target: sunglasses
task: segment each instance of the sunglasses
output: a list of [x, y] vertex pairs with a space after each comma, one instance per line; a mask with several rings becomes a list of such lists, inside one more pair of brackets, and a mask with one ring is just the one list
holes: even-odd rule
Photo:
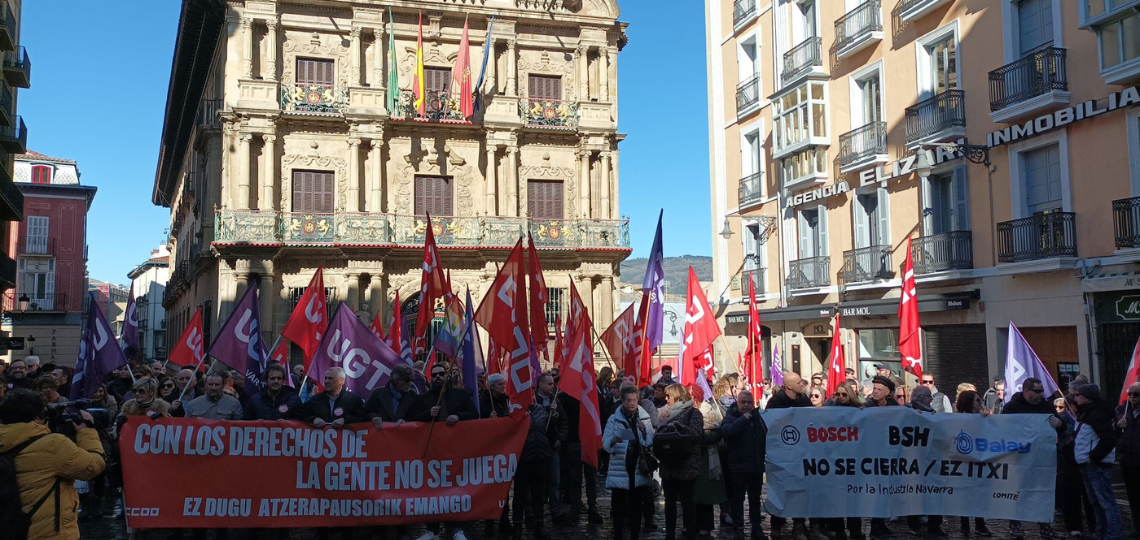
[[933, 385], [935, 381], [931, 380], [923, 380], [922, 383], [924, 385]]
[[173, 384], [165, 384], [161, 387], [166, 388], [174, 388], [175, 385]]
[[437, 378], [441, 378], [445, 376], [445, 372], [440, 371], [442, 372], [434, 372], [430, 375], [433, 379]]
[[820, 398], [823, 397], [819, 394], [811, 394], [811, 398]]
[[1042, 393], [1044, 392], [1044, 388], [1032, 389], [1026, 389], [1026, 390], [1034, 393]]

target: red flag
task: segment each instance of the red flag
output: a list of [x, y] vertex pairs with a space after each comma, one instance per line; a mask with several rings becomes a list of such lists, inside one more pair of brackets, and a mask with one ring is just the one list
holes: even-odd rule
[[529, 333], [525, 300], [526, 289], [522, 240], [519, 239], [482, 301], [476, 314], [476, 321], [487, 330], [490, 338], [505, 350], [507, 358], [507, 392], [511, 399], [511, 411], [519, 410], [526, 411], [533, 401], [532, 376], [530, 364]]
[[637, 386], [642, 387], [652, 385], [653, 381], [652, 379], [653, 375], [652, 356], [654, 351], [649, 348], [645, 339], [645, 327], [650, 306], [650, 295], [643, 296], [638, 309], [638, 315], [637, 319], [638, 329], [643, 337], [642, 342], [641, 354], [638, 360], [637, 373]]
[[489, 340], [488, 349], [488, 353], [486, 358], [488, 374], [501, 373], [503, 372], [502, 363], [503, 351], [496, 344], [494, 340]]
[[389, 329], [387, 335], [384, 340], [389, 346], [393, 350], [399, 353], [406, 363], [413, 364], [413, 358], [410, 350], [403, 335], [403, 331], [404, 325], [400, 315], [401, 306], [399, 293], [397, 290], [389, 319]]
[[748, 341], [744, 357], [745, 365], [745, 372], [753, 392], [762, 385], [763, 375], [763, 361], [762, 328], [759, 314], [755, 298], [754, 282], [749, 278], [749, 298]]
[[275, 361], [288, 369], [289, 366], [289, 341], [285, 339], [280, 339], [276, 349], [270, 354], [270, 360]]
[[381, 312], [377, 311], [370, 325], [370, 329], [375, 336], [383, 341], [386, 341], [386, 337], [383, 329], [383, 325], [381, 319]]
[[832, 342], [829, 357], [829, 373], [827, 379], [826, 396], [831, 396], [845, 379], [845, 365], [844, 352], [840, 335], [840, 315], [837, 311], [834, 324]]
[[415, 332], [413, 348], [417, 354], [423, 351], [425, 345], [424, 338], [431, 321], [435, 315], [435, 309], [436, 299], [450, 292], [438, 255], [434, 234], [434, 227], [429, 213], [427, 220], [421, 282], [421, 294]]
[[327, 314], [327, 304], [323, 282], [323, 267], [319, 266], [310, 281], [298, 303], [287, 321], [281, 334], [285, 338], [299, 346], [303, 351], [305, 372], [308, 373], [310, 365], [328, 325]]
[[1127, 392], [1130, 386], [1140, 381], [1140, 362], [1137, 361], [1140, 359], [1140, 340], [1134, 348], [1126, 374], [1119, 401], [1119, 404], [1124, 404], [1128, 397]]
[[528, 233], [528, 246], [527, 269], [529, 284], [530, 329], [534, 345], [538, 350], [542, 351], [546, 358], [547, 343], [550, 339], [545, 313], [548, 297], [548, 293], [539, 260], [538, 253], [532, 239]]
[[922, 357], [919, 314], [917, 302], [916, 283], [911, 248], [911, 239], [908, 238], [898, 313], [900, 321], [899, 346], [902, 368], [906, 371], [911, 373], [921, 380], [922, 376]]
[[179, 338], [168, 358], [170, 362], [183, 366], [188, 366], [201, 363], [200, 368], [204, 368], [204, 339], [202, 311], [200, 306], [195, 312], [189, 323]]
[[470, 118], [474, 113], [474, 95], [472, 87], [470, 63], [468, 29], [468, 23], [466, 17], [454, 70], [454, 79], [459, 88], [459, 99], [460, 111], [464, 118]]
[[[679, 382], [683, 385], [698, 384], [698, 370], [708, 366], [713, 341], [722, 334], [711, 311], [710, 306], [693, 268], [689, 267], [689, 273], [685, 328], [678, 361]], [[704, 380], [704, 375], [700, 373], [700, 380]]]
[[571, 279], [571, 320], [568, 327], [573, 329], [566, 336], [570, 345], [570, 352], [565, 372], [562, 377], [562, 390], [579, 400], [581, 408], [579, 419], [579, 435], [582, 445], [582, 460], [596, 467], [598, 451], [601, 447], [601, 430], [595, 372], [593, 362], [594, 357], [592, 345], [592, 323], [587, 312], [584, 308], [575, 285]]
[[572, 364], [578, 343], [576, 342], [579, 326], [589, 321], [588, 313], [585, 309], [573, 280], [571, 280], [568, 313], [564, 338], [565, 342], [564, 363], [570, 363], [561, 375], [560, 387], [572, 396], [577, 396], [579, 391], [587, 385], [579, 379], [582, 375], [581, 370], [576, 370]]
[[553, 363], [553, 368], [561, 371], [561, 367], [567, 354], [564, 351], [564, 344], [563, 335], [561, 327], [561, 316], [556, 314], [555, 329], [555, 347]]
[[637, 323], [637, 306], [631, 304], [600, 337], [608, 348], [617, 370], [626, 370], [628, 375], [637, 376], [632, 370], [636, 365], [637, 360], [641, 357], [642, 337], [640, 329]]

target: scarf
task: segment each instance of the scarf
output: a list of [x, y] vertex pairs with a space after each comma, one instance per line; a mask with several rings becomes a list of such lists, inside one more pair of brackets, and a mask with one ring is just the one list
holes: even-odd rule
[[677, 402], [667, 407], [667, 414], [663, 422], [669, 422], [678, 416], [687, 409], [693, 409], [693, 400], [687, 400], [689, 401]]

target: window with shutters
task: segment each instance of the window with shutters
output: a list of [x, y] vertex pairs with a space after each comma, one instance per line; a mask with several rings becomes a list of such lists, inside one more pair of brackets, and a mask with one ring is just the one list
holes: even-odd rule
[[877, 246], [884, 246], [889, 245], [889, 214], [888, 205], [889, 199], [886, 189], [878, 188], [867, 192], [856, 195], [853, 206], [854, 236], [854, 245], [856, 249]]
[[557, 76], [537, 75], [528, 75], [528, 94], [531, 99], [550, 100], [562, 100], [562, 78]]
[[25, 296], [29, 297], [28, 310], [50, 310], [54, 308], [55, 302], [55, 258], [31, 258], [21, 257], [18, 264], [19, 276], [19, 297]]
[[29, 254], [48, 254], [49, 224], [49, 217], [45, 216], [28, 216], [26, 219], [26, 239], [25, 252]]
[[1017, 38], [1019, 57], [1025, 57], [1043, 48], [1052, 46], [1054, 41], [1053, 0], [1021, 0], [1016, 3], [1017, 17]]
[[828, 252], [827, 239], [827, 211], [825, 206], [819, 206], [815, 208], [802, 210], [799, 215], [798, 230], [799, 228], [800, 259], [812, 258], [819, 256], [826, 256]]
[[547, 287], [547, 294], [548, 300], [544, 308], [544, 313], [549, 332], [553, 336], [556, 324], [560, 319], [565, 325], [565, 313], [566, 309], [567, 289], [563, 288]]
[[764, 245], [761, 240], [764, 227], [759, 223], [749, 223], [744, 226], [743, 242], [744, 262], [743, 270], [744, 280], [742, 284], [742, 293], [747, 299], [749, 282], [751, 281], [758, 295], [766, 293], [767, 267], [763, 249]]
[[415, 215], [420, 216], [428, 214], [441, 217], [454, 215], [452, 187], [452, 178], [440, 176], [426, 176], [416, 175], [415, 179], [414, 210]]
[[425, 82], [425, 92], [449, 92], [451, 87], [452, 72], [450, 68], [445, 68], [425, 67], [424, 70]]
[[297, 58], [297, 67], [296, 80], [299, 85], [314, 85], [333, 86], [335, 83], [335, 63], [333, 60], [321, 59]]
[[1062, 206], [1062, 181], [1060, 151], [1060, 144], [1050, 144], [1050, 145], [1028, 151], [1021, 154], [1022, 175], [1025, 189], [1027, 209], [1030, 215], [1060, 210]]
[[329, 214], [335, 211], [334, 197], [335, 193], [335, 176], [333, 172], [325, 171], [306, 171], [293, 171], [293, 189], [292, 208], [294, 213], [321, 214]]
[[969, 231], [967, 167], [962, 166], [944, 173], [931, 175], [925, 179], [923, 198], [924, 205], [923, 216], [924, 235], [929, 236], [957, 231]]
[[52, 177], [52, 167], [44, 165], [31, 166], [31, 182], [34, 184], [50, 184]]
[[531, 219], [554, 220], [562, 220], [564, 215], [563, 181], [529, 180], [527, 186], [527, 198], [528, 214]]

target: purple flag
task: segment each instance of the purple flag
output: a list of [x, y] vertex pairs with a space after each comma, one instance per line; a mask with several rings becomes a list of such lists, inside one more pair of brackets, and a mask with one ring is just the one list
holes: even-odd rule
[[124, 315], [124, 323], [121, 337], [125, 354], [128, 359], [136, 357], [141, 351], [139, 336], [139, 325], [134, 292], [134, 284], [132, 282]]
[[663, 340], [664, 304], [664, 281], [662, 235], [662, 227], [663, 209], [660, 214], [655, 236], [649, 258], [643, 283], [643, 293], [650, 297], [645, 334], [647, 351], [651, 351], [660, 346]]
[[1041, 361], [1012, 321], [1009, 322], [1007, 353], [1004, 375], [1007, 387], [1004, 401], [1008, 403], [1014, 395], [1022, 392], [1024, 381], [1028, 378], [1035, 378], [1040, 380], [1044, 388], [1044, 398], [1048, 398], [1058, 392], [1059, 388]]
[[366, 398], [370, 395], [373, 390], [387, 384], [392, 368], [405, 363], [400, 356], [391, 349], [388, 344], [378, 338], [355, 315], [342, 301], [336, 311], [312, 361], [309, 376], [321, 382], [325, 372], [331, 367], [342, 367], [346, 375], [346, 388]]
[[773, 345], [772, 363], [770, 367], [770, 377], [772, 386], [781, 386], [784, 384], [782, 372], [783, 368], [779, 353], [778, 345]]
[[477, 329], [475, 325], [470, 292], [468, 288], [464, 322], [466, 329], [463, 336], [461, 351], [463, 385], [471, 394], [477, 410], [480, 410], [478, 386], [478, 366], [482, 363], [480, 346]]
[[89, 293], [89, 304], [86, 322], [81, 334], [80, 349], [72, 382], [70, 400], [90, 398], [98, 389], [106, 376], [115, 370], [127, 364], [123, 351], [114, 340], [107, 320], [98, 306], [94, 293]]
[[253, 388], [245, 387], [254, 396], [265, 388], [263, 374], [270, 354], [260, 332], [258, 292], [256, 283], [252, 283], [237, 304], [206, 354], [222, 363], [245, 374], [247, 384], [252, 384]]

